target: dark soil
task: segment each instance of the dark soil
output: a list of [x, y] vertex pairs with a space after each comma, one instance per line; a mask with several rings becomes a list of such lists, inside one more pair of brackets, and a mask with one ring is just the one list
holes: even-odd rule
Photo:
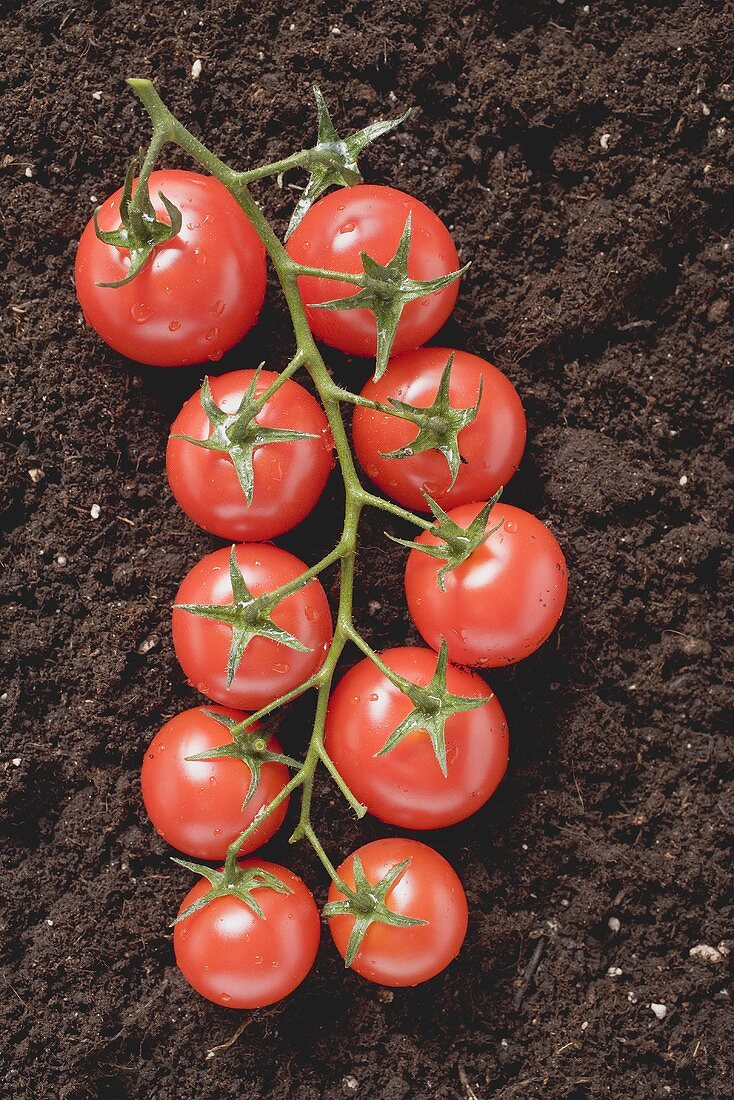
[[[5, 238], [3, 584], [4, 990], [3, 1097], [298, 1098], [673, 1098], [732, 1096], [726, 963], [689, 955], [732, 937], [727, 853], [726, 641], [723, 595], [728, 581], [727, 389], [734, 245], [724, 212], [730, 179], [733, 9], [720, 2], [506, 0], [315, 3], [103, 3], [15, 0], [4, 14], [5, 101], [2, 222]], [[327, 934], [314, 972], [292, 998], [268, 1011], [240, 1015], [194, 996], [174, 966], [168, 922], [189, 882], [145, 820], [137, 783], [142, 750], [162, 721], [196, 700], [174, 659], [168, 609], [181, 576], [215, 543], [176, 509], [164, 479], [167, 426], [203, 371], [154, 371], [123, 362], [83, 325], [71, 282], [75, 243], [95, 202], [120, 184], [129, 155], [147, 138], [147, 123], [122, 78], [154, 76], [170, 103], [215, 149], [243, 164], [274, 157], [312, 139], [311, 81], [319, 80], [341, 125], [416, 106], [409, 126], [368, 153], [369, 178], [405, 187], [443, 215], [471, 267], [443, 341], [489, 355], [517, 384], [529, 414], [530, 446], [506, 497], [548, 519], [568, 555], [572, 590], [561, 630], [535, 657], [490, 677], [508, 713], [512, 736], [511, 771], [496, 798], [469, 823], [428, 838], [458, 867], [472, 910], [468, 941], [458, 962], [426, 987], [392, 993], [344, 972]], [[385, 541], [380, 517], [365, 524], [358, 596], [362, 625], [377, 646], [417, 640], [404, 612], [400, 550]], [[290, 344], [288, 317], [272, 286], [260, 326], [216, 368], [284, 363]], [[319, 797], [323, 833], [335, 858], [386, 830], [354, 822], [325, 783]], [[329, 544], [341, 521], [336, 479], [312, 520], [283, 543], [310, 561]], [[291, 863], [324, 899], [324, 875], [307, 848], [288, 850], [285, 829], [270, 854]], [[287, 718], [282, 737], [295, 753], [306, 739], [308, 705]], [[262, 191], [267, 211], [282, 223], [295, 191]], [[346, 379], [366, 377], [361, 363], [348, 366]], [[527, 967], [542, 942], [534, 976]]]

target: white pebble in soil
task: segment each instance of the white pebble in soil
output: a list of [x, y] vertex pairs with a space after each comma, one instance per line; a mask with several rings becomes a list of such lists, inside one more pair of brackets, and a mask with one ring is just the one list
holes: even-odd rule
[[99, 518], [101, 513], [101, 506], [97, 503], [93, 503], [90, 509], [90, 514], [91, 518], [95, 520]]
[[652, 1011], [658, 1020], [663, 1020], [666, 1016], [668, 1011], [667, 1006], [661, 1003], [651, 1003], [650, 1007]]

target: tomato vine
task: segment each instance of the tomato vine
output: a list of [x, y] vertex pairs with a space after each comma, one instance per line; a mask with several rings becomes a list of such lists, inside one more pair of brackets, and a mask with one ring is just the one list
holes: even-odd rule
[[[344, 521], [338, 544], [308, 571], [270, 594], [267, 604], [271, 607], [338, 562], [340, 570], [340, 591], [333, 636], [321, 668], [305, 681], [246, 718], [233, 733], [234, 739], [252, 725], [311, 689], [316, 689], [316, 705], [311, 735], [304, 759], [281, 790], [229, 846], [223, 871], [211, 893], [214, 897], [222, 882], [239, 880], [236, 857], [260, 824], [296, 790], [301, 789], [300, 817], [290, 841], [308, 840], [338, 891], [360, 913], [368, 902], [364, 883], [348, 887], [328, 856], [312, 822], [312, 804], [315, 773], [323, 765], [358, 818], [363, 816], [367, 808], [357, 800], [332, 761], [324, 745], [325, 720], [335, 669], [346, 643], [353, 643], [404, 691], [407, 687], [377, 656], [362, 637], [354, 621], [353, 594], [360, 516], [366, 507], [390, 513], [428, 532], [433, 523], [366, 489], [358, 476], [342, 416], [341, 403], [383, 408], [342, 388], [332, 379], [311, 332], [296, 281], [305, 275], [356, 285], [361, 304], [373, 309], [378, 321], [377, 377], [383, 373], [404, 304], [450, 284], [466, 269], [424, 283], [408, 278], [406, 262], [411, 229], [409, 219], [393, 260], [383, 267], [366, 261], [363, 272], [351, 275], [299, 263], [291, 258], [250, 192], [250, 183], [299, 167], [308, 169], [311, 175], [288, 230], [293, 232], [311, 203], [330, 186], [352, 185], [361, 179], [356, 158], [368, 142], [392, 129], [405, 118], [373, 124], [342, 142], [335, 132], [320, 92], [316, 91], [319, 124], [317, 146], [253, 170], [237, 171], [228, 166], [172, 115], [149, 80], [132, 79], [128, 82], [146, 108], [154, 129], [141, 169], [137, 188], [128, 208], [132, 222], [148, 210], [148, 179], [164, 146], [177, 145], [228, 189], [254, 227], [276, 271], [290, 314], [297, 346], [293, 358], [260, 398], [250, 400], [250, 412], [253, 416], [285, 381], [302, 368], [309, 373], [325, 412], [333, 439], [345, 491]], [[449, 694], [442, 674], [431, 685], [432, 716], [441, 757], [442, 720], [460, 708], [477, 706], [476, 700], [462, 700]], [[213, 882], [211, 869], [188, 861], [177, 861]], [[416, 411], [396, 404], [390, 414], [415, 421]], [[469, 418], [473, 410], [459, 410], [463, 423], [452, 425], [457, 431]], [[362, 934], [372, 919], [381, 919], [372, 905], [370, 921], [363, 922]], [[427, 693], [413, 685], [413, 694], [425, 697]]]

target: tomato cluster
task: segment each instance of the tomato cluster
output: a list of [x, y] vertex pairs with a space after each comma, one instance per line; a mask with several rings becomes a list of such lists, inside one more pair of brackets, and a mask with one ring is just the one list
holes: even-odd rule
[[[308, 323], [318, 339], [353, 356], [378, 356], [375, 376], [352, 401], [354, 450], [366, 474], [395, 505], [434, 515], [409, 547], [404, 584], [410, 615], [427, 645], [371, 651], [343, 675], [330, 696], [317, 752], [358, 803], [383, 822], [410, 830], [436, 829], [463, 821], [488, 801], [502, 780], [508, 761], [508, 728], [500, 702], [475, 668], [494, 668], [526, 657], [546, 640], [560, 616], [566, 595], [565, 561], [553, 534], [534, 516], [499, 501], [499, 492], [519, 467], [527, 429], [520, 397], [506, 376], [484, 359], [460, 350], [423, 346], [447, 320], [458, 294], [458, 255], [447, 228], [422, 202], [393, 188], [355, 184], [328, 194], [301, 211], [286, 246]], [[334, 463], [332, 431], [320, 403], [291, 378], [256, 368], [210, 378], [186, 401], [172, 427], [165, 461], [173, 496], [194, 523], [229, 543], [196, 563], [180, 585], [171, 618], [175, 653], [190, 684], [213, 703], [178, 713], [157, 732], [144, 756], [141, 782], [145, 807], [159, 835], [187, 857], [225, 863], [218, 870], [180, 861], [203, 876], [183, 901], [174, 931], [175, 958], [192, 987], [218, 1004], [241, 1008], [263, 1007], [285, 996], [305, 978], [317, 953], [321, 925], [312, 894], [292, 871], [252, 856], [283, 824], [299, 763], [249, 713], [272, 710], [315, 683], [332, 647], [332, 615], [318, 571], [269, 541], [299, 524], [314, 509]], [[265, 258], [259, 234], [221, 182], [189, 172], [154, 172], [147, 181], [157, 197], [135, 205], [133, 177], [100, 208], [81, 238], [76, 265], [77, 292], [88, 322], [116, 349], [139, 361], [164, 366], [215, 360], [255, 323], [265, 292]], [[467, 928], [467, 898], [453, 869], [436, 851], [412, 839], [390, 838], [364, 845], [335, 870], [320, 850], [333, 880], [324, 912], [337, 949], [356, 972], [383, 985], [413, 985], [435, 976], [459, 953]], [[340, 149], [320, 112], [319, 133], [333, 155]], [[348, 158], [341, 177], [329, 182], [351, 183]]]

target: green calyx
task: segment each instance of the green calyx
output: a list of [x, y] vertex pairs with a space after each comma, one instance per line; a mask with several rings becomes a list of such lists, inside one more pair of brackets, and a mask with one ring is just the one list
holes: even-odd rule
[[[452, 406], [450, 399], [450, 385], [454, 356], [453, 351], [449, 356], [443, 372], [435, 399], [429, 407], [423, 408], [410, 405], [393, 397], [389, 398], [389, 406], [403, 418], [411, 421], [419, 427], [418, 435], [408, 444], [391, 452], [382, 452], [382, 458], [402, 459], [433, 450], [439, 451], [447, 461], [451, 476], [450, 488], [454, 485], [463, 459], [459, 447], [459, 433], [476, 419], [483, 394], [483, 377], [480, 381], [476, 400], [473, 406], [462, 408]], [[385, 405], [384, 411], [389, 414], [392, 410]]]
[[349, 890], [346, 899], [327, 903], [322, 910], [326, 919], [337, 916], [352, 916], [355, 921], [348, 943], [344, 966], [351, 967], [371, 924], [380, 922], [395, 927], [408, 927], [427, 924], [424, 920], [403, 915], [389, 908], [386, 903], [387, 895], [402, 875], [410, 863], [410, 858], [393, 866], [379, 882], [373, 884], [367, 879], [359, 856], [355, 854], [352, 866], [355, 885], [355, 890]]
[[[217, 605], [177, 604], [173, 608], [196, 616], [224, 623], [231, 627], [232, 635], [227, 668], [227, 688], [229, 688], [248, 644], [255, 637], [266, 638], [299, 652], [311, 652], [310, 647], [306, 646], [294, 636], [274, 623], [271, 616], [273, 609], [286, 597], [281, 588], [256, 598], [252, 596], [237, 563], [235, 548], [231, 546], [229, 568], [233, 599], [231, 604]], [[295, 589], [289, 587], [291, 594]]]
[[314, 85], [313, 90], [317, 107], [318, 125], [316, 145], [302, 155], [301, 163], [309, 170], [309, 179], [293, 212], [286, 234], [286, 240], [297, 227], [312, 204], [332, 186], [352, 186], [361, 182], [362, 177], [357, 160], [368, 144], [399, 126], [410, 114], [409, 110], [397, 119], [375, 122], [342, 140], [337, 133], [319, 87]]
[[[412, 236], [412, 214], [409, 214], [394, 256], [383, 266], [364, 252], [360, 253], [364, 274], [359, 283], [361, 289], [356, 293], [347, 297], [310, 305], [309, 308], [341, 311], [359, 308], [369, 309], [375, 316], [377, 332], [377, 349], [374, 379], [378, 380], [386, 369], [401, 316], [406, 305], [415, 300], [444, 289], [463, 274], [468, 268], [468, 264], [456, 271], [434, 279], [423, 281], [413, 280], [408, 274], [407, 266]], [[349, 275], [345, 275], [345, 281], [349, 282]]]
[[400, 676], [381, 662], [379, 666], [384, 675], [412, 701], [413, 709], [391, 734], [375, 757], [385, 756], [413, 732], [425, 732], [429, 738], [443, 776], [447, 776], [445, 728], [447, 719], [455, 714], [479, 708], [487, 703], [487, 698], [457, 696], [449, 693], [447, 685], [448, 651], [447, 642], [442, 640], [434, 674], [428, 685], [422, 687]]
[[228, 730], [231, 736], [231, 741], [186, 758], [192, 761], [205, 761], [226, 758], [238, 759], [246, 764], [250, 772], [250, 783], [242, 805], [243, 811], [255, 793], [259, 783], [263, 765], [269, 762], [280, 763], [295, 769], [302, 767], [300, 762], [283, 754], [273, 752], [267, 749], [267, 738], [260, 731], [245, 727], [228, 716], [207, 710], [205, 714]]
[[132, 187], [137, 165], [134, 160], [127, 171], [120, 203], [121, 227], [112, 231], [102, 231], [98, 222], [99, 206], [95, 209], [93, 217], [97, 238], [108, 245], [128, 250], [130, 254], [130, 268], [126, 277], [118, 281], [98, 283], [100, 287], [120, 287], [130, 282], [143, 268], [151, 256], [156, 246], [176, 236], [180, 231], [182, 224], [181, 211], [160, 191], [159, 196], [169, 216], [170, 224], [157, 219], [149, 194], [147, 183], [140, 180], [133, 199]]
[[436, 518], [436, 522], [430, 533], [442, 541], [443, 545], [436, 546], [417, 541], [401, 539], [388, 534], [390, 539], [403, 547], [421, 552], [444, 562], [437, 575], [439, 586], [444, 591], [446, 574], [467, 560], [474, 551], [502, 526], [502, 521], [487, 531], [487, 523], [491, 510], [500, 498], [503, 490], [502, 486], [484, 506], [467, 528], [461, 528], [426, 492], [424, 495], [431, 511]]
[[263, 406], [261, 401], [255, 396], [258, 382], [264, 364], [260, 364], [243, 396], [237, 411], [228, 415], [214, 401], [208, 378], [204, 378], [200, 391], [200, 402], [212, 428], [209, 438], [202, 440], [183, 434], [173, 433], [170, 438], [182, 440], [192, 445], [228, 455], [234, 467], [247, 504], [251, 505], [254, 489], [254, 454], [256, 449], [270, 444], [317, 438], [314, 434], [285, 429], [272, 428], [259, 424], [256, 418]]
[[173, 862], [207, 879], [211, 885], [210, 890], [180, 913], [172, 923], [172, 926], [186, 919], [220, 897], [236, 897], [259, 917], [265, 921], [265, 914], [253, 894], [255, 890], [268, 889], [283, 895], [291, 894], [292, 890], [277, 877], [260, 867], [241, 868], [236, 862], [227, 862], [221, 870], [216, 870], [204, 865], [172, 857]]

